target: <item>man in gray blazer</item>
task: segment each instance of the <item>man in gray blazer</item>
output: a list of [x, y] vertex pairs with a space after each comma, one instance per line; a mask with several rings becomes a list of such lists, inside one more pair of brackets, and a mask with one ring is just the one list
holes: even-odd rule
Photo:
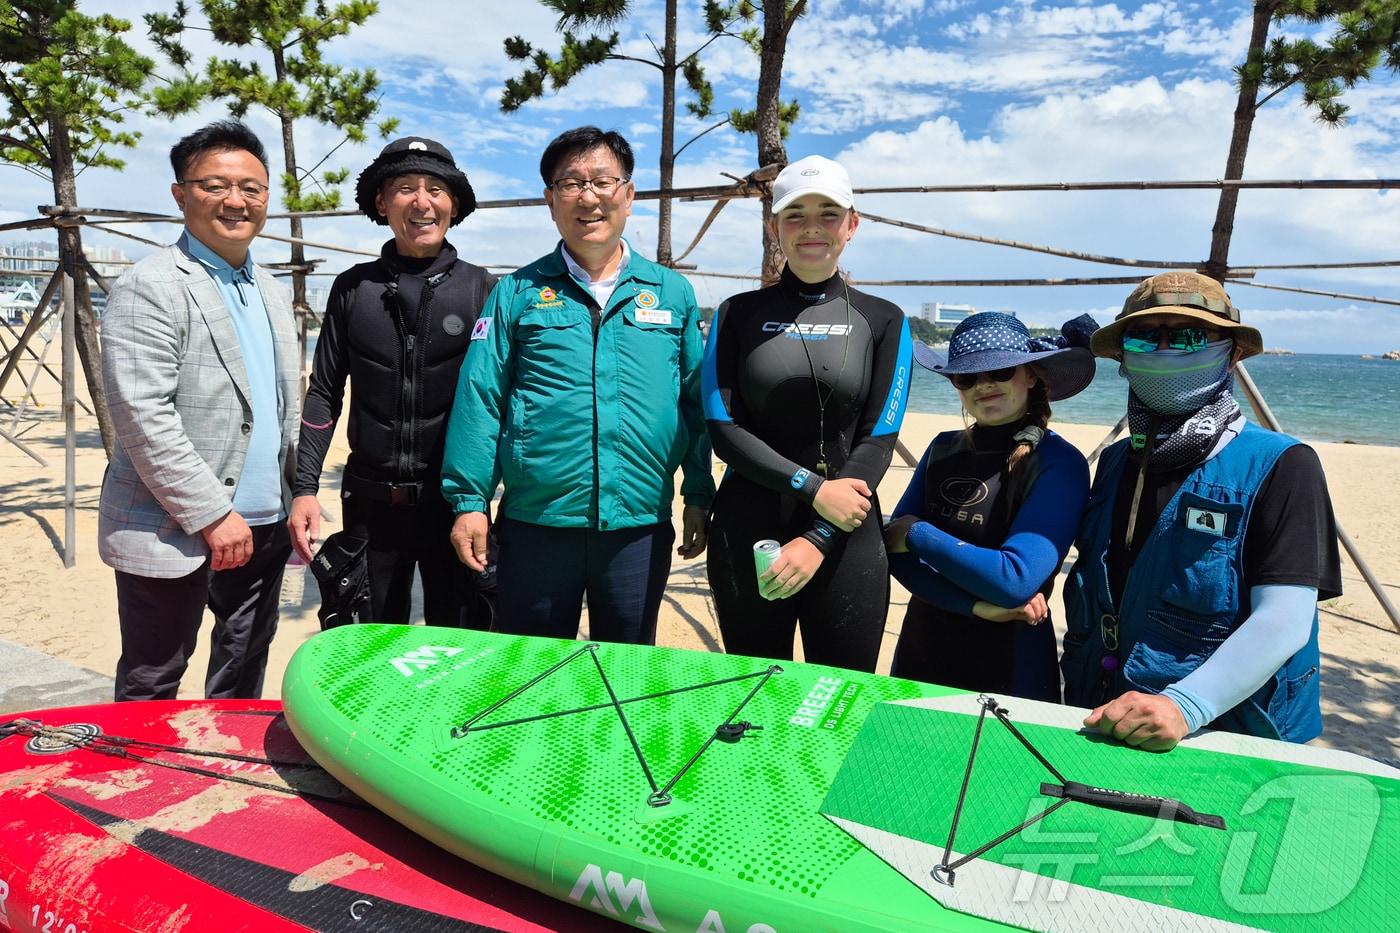
[[290, 499], [286, 474], [299, 421], [297, 343], [286, 289], [253, 263], [248, 246], [265, 224], [269, 197], [267, 159], [261, 141], [241, 123], [221, 120], [180, 139], [171, 152], [174, 198], [186, 221], [180, 241], [135, 264], [114, 286], [101, 324], [104, 383], [117, 440], [100, 496], [99, 555], [115, 569], [122, 648], [116, 675], [115, 700], [174, 698], [193, 650], [206, 605], [215, 617], [205, 692], [211, 699], [260, 697], [268, 649], [277, 625], [280, 582], [291, 549], [285, 519]]

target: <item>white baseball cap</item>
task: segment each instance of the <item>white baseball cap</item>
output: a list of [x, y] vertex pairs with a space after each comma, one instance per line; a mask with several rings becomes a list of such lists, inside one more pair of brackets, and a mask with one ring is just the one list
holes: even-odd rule
[[809, 194], [822, 194], [843, 208], [850, 208], [853, 203], [853, 191], [847, 172], [839, 163], [821, 156], [809, 156], [785, 166], [773, 183], [773, 197], [772, 212], [776, 213], [797, 199]]

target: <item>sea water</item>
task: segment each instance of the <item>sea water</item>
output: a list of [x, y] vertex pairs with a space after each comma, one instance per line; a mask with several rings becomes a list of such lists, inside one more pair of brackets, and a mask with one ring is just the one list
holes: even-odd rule
[[[1304, 440], [1400, 446], [1400, 361], [1363, 359], [1356, 355], [1299, 354], [1290, 356], [1261, 355], [1249, 359], [1245, 365], [1264, 398], [1285, 431]], [[1113, 426], [1126, 412], [1127, 382], [1118, 374], [1118, 362], [1098, 358], [1095, 381], [1076, 397], [1053, 403], [1053, 421]], [[908, 408], [914, 412], [955, 415], [961, 412], [956, 393], [947, 380], [916, 365]], [[1242, 389], [1237, 385], [1235, 394], [1249, 419], [1258, 421]], [[315, 333], [309, 339], [308, 366], [314, 354]]]
[[[1246, 368], [1284, 430], [1305, 440], [1400, 446], [1400, 361], [1368, 360], [1351, 355], [1299, 354], [1292, 356], [1257, 356], [1246, 361]], [[1094, 382], [1076, 397], [1053, 403], [1053, 421], [1113, 425], [1126, 413], [1127, 383], [1118, 373], [1118, 362], [1099, 358]], [[958, 396], [946, 379], [916, 366], [909, 402], [910, 411], [941, 414], [959, 414]], [[1242, 389], [1237, 383], [1235, 393], [1248, 418], [1257, 421]]]

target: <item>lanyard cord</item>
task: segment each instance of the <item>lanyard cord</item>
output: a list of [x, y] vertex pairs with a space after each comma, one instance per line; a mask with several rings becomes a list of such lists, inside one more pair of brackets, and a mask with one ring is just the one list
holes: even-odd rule
[[1156, 438], [1158, 419], [1150, 416], [1148, 423], [1148, 437], [1143, 449], [1128, 517], [1125, 538], [1125, 555], [1131, 555], [1141, 498], [1144, 489], [1146, 476], [1154, 442]]
[[795, 320], [794, 325], [808, 363], [816, 395], [819, 417], [818, 454], [817, 471], [825, 478], [835, 478], [828, 475], [829, 469], [825, 454], [825, 411], [843, 376], [849, 357], [852, 308], [849, 298], [848, 284], [842, 279], [843, 297], [846, 310], [846, 326], [841, 367], [836, 378], [828, 388], [824, 397], [806, 339], [800, 327]]

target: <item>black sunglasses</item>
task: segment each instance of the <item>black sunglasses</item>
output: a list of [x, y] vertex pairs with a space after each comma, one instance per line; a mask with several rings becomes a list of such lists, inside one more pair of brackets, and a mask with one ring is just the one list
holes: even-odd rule
[[968, 373], [946, 374], [956, 389], [967, 390], [973, 388], [979, 380], [984, 375], [994, 382], [1006, 382], [1014, 378], [1018, 367], [1013, 366], [1005, 368], [986, 371], [979, 373]]

